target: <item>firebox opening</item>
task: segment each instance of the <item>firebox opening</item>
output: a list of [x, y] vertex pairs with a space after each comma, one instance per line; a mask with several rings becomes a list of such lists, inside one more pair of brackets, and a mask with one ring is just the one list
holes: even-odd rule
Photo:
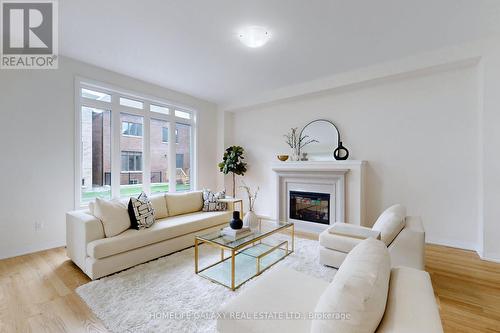
[[291, 219], [313, 222], [328, 225], [330, 220], [330, 194], [310, 192], [290, 191], [289, 214]]

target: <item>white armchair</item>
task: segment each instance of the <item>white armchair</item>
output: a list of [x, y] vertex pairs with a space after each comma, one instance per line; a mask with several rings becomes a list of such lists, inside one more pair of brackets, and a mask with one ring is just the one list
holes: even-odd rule
[[405, 266], [423, 270], [425, 265], [424, 258], [425, 234], [421, 219], [417, 217], [406, 216], [406, 209], [400, 205], [394, 205], [385, 210], [380, 216], [372, 228], [342, 223], [337, 223], [320, 234], [319, 238], [320, 244], [320, 263], [329, 266], [339, 268], [347, 255], [353, 248], [363, 240], [367, 238], [381, 239], [388, 247], [391, 258], [391, 267]]

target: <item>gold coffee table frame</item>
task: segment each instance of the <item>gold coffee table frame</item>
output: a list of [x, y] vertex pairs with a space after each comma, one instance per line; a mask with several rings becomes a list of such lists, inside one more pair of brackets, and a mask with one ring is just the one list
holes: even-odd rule
[[[201, 235], [195, 237], [195, 251], [194, 255], [195, 267], [195, 273], [200, 276], [214, 282], [224, 286], [234, 291], [249, 280], [259, 275], [266, 270], [285, 258], [289, 255], [294, 252], [294, 239], [295, 235], [293, 223], [275, 224], [272, 230], [266, 232], [262, 232], [262, 219], [259, 219], [258, 235], [235, 246], [231, 246], [230, 244], [224, 245], [208, 239], [208, 236], [216, 234]], [[237, 285], [235, 284], [236, 266], [236, 257], [238, 254], [247, 255], [241, 251], [254, 247], [256, 243], [270, 246], [268, 250], [254, 257], [256, 260], [256, 270], [254, 274]], [[231, 263], [231, 272], [230, 287], [222, 282], [199, 273], [229, 260]], [[220, 260], [201, 269], [199, 267], [199, 247], [203, 242], [220, 249], [221, 253]], [[277, 233], [281, 233], [289, 229], [291, 238], [290, 242], [287, 240], [283, 241], [276, 245], [272, 246], [261, 242], [265, 239]], [[283, 256], [263, 269], [261, 269], [261, 262], [263, 258], [278, 249], [285, 251]], [[230, 256], [225, 259], [225, 251], [230, 251]], [[291, 250], [289, 247], [291, 244]]]

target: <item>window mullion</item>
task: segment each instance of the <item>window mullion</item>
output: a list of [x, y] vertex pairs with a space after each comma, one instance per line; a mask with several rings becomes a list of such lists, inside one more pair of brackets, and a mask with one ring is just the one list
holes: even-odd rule
[[151, 120], [150, 113], [148, 112], [150, 105], [147, 101], [144, 104], [144, 108], [146, 111], [143, 116], [143, 124], [144, 122], [143, 132], [143, 189], [146, 194], [151, 194], [151, 150], [150, 146], [151, 138]]
[[174, 117], [173, 119], [172, 117], [168, 124], [169, 140], [168, 154], [169, 154], [168, 162], [169, 184], [169, 192], [176, 192], [176, 147], [175, 126], [176, 126]]
[[121, 153], [120, 149], [121, 129], [121, 117], [118, 106], [119, 102], [119, 98], [116, 94], [112, 94], [111, 97], [112, 102], [111, 103], [111, 157], [112, 155], [111, 162], [111, 193], [112, 197], [116, 198], [120, 198], [120, 187], [121, 165]]

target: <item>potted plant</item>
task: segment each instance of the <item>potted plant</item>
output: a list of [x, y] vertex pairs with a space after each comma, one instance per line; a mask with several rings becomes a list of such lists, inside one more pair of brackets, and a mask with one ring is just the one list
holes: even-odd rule
[[242, 181], [243, 186], [239, 186], [244, 189], [245, 189], [246, 193], [247, 193], [249, 205], [249, 209], [247, 213], [245, 215], [243, 221], [243, 225], [251, 228], [252, 229], [256, 228], [258, 225], [258, 218], [254, 211], [254, 206], [260, 189], [258, 186], [256, 190], [253, 194], [251, 188]]
[[222, 162], [218, 164], [220, 171], [226, 175], [232, 172], [233, 194], [233, 199], [235, 196], [235, 176], [238, 175], [243, 176], [247, 170], [247, 163], [243, 162], [244, 156], [244, 149], [240, 146], [232, 146], [227, 148], [224, 154]]

